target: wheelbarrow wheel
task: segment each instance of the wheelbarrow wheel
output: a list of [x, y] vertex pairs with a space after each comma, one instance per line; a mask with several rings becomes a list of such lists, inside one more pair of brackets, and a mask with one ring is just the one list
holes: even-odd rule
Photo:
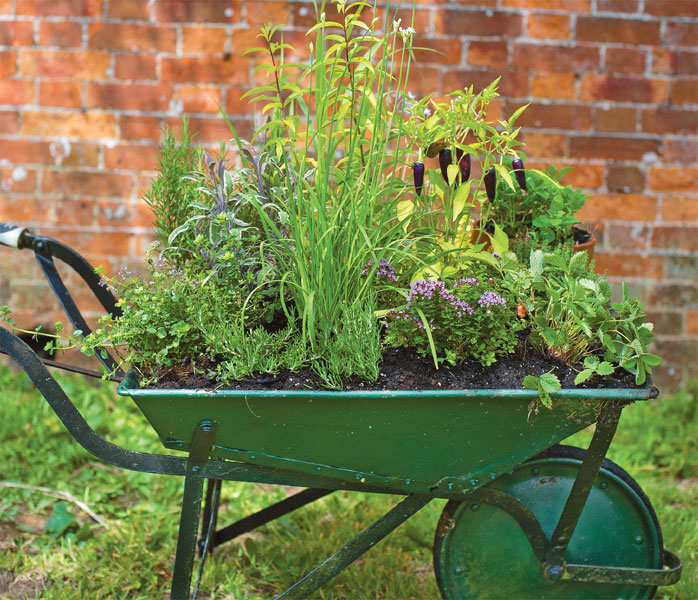
[[[551, 599], [580, 600], [604, 599], [647, 600], [654, 596], [656, 587], [627, 584], [586, 583], [569, 581], [551, 582], [544, 578], [541, 564], [517, 521], [505, 510], [491, 505], [466, 501], [448, 501], [440, 518], [434, 545], [434, 566], [438, 586], [444, 600], [498, 599], [537, 600]], [[589, 496], [567, 551], [566, 559], [569, 563], [661, 569], [663, 546], [661, 531], [656, 515], [648, 499], [636, 481], [615, 463], [605, 460]], [[535, 515], [548, 539], [554, 530], [586, 451], [568, 446], [555, 446], [514, 469], [511, 474], [500, 477], [487, 486], [513, 495]]]

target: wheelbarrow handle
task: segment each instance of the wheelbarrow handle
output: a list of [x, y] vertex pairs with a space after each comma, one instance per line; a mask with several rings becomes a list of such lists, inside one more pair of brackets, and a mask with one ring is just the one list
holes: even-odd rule
[[[108, 288], [102, 285], [101, 279], [92, 266], [79, 254], [67, 246], [53, 239], [33, 234], [26, 229], [0, 222], [0, 240], [4, 245], [20, 249], [28, 248], [33, 250], [36, 258], [53, 292], [73, 326], [82, 332], [83, 337], [90, 334], [91, 330], [65, 285], [52, 259], [57, 258], [69, 265], [83, 280], [106, 311], [115, 317], [121, 316], [122, 312], [115, 297]], [[107, 352], [106, 356], [99, 350], [95, 356], [113, 376], [121, 379], [124, 375], [117, 362]]]
[[182, 457], [145, 453], [124, 449], [104, 439], [93, 430], [33, 350], [22, 340], [7, 329], [0, 327], [0, 350], [7, 354], [18, 363], [30, 378], [75, 440], [94, 456], [118, 467], [131, 470], [163, 474], [184, 475], [186, 459]]
[[16, 248], [23, 248], [23, 235], [26, 230], [26, 228], [16, 226], [6, 223], [0, 222], [0, 245]]

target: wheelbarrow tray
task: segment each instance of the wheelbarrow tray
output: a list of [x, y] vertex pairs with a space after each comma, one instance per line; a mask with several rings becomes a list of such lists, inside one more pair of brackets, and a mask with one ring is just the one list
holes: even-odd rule
[[651, 397], [651, 385], [630, 389], [569, 389], [553, 394], [553, 409], [543, 408], [529, 415], [529, 403], [538, 396], [533, 390], [498, 389], [403, 391], [322, 391], [168, 390], [138, 388], [136, 373], [132, 369], [118, 388], [118, 394], [131, 396], [167, 448], [188, 451], [197, 426], [205, 420], [217, 424], [212, 456], [310, 475], [406, 493], [451, 493], [473, 490], [596, 421], [603, 402], [627, 403]]

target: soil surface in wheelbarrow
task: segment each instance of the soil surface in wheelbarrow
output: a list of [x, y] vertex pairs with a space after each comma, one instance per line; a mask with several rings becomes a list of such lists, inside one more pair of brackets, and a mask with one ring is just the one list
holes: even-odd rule
[[[543, 355], [529, 343], [527, 332], [521, 332], [516, 352], [499, 358], [495, 364], [483, 368], [478, 361], [466, 360], [456, 366], [442, 366], [436, 370], [431, 356], [423, 357], [406, 348], [387, 348], [384, 353], [378, 380], [373, 382], [351, 379], [345, 383], [344, 390], [412, 390], [435, 389], [521, 389], [523, 380], [528, 375], [538, 376], [551, 370], [559, 379], [563, 388], [634, 388], [634, 376], [623, 369], [617, 368], [613, 374], [603, 377], [595, 376], [578, 386], [574, 386], [574, 378], [584, 367], [580, 365], [570, 366], [557, 359]], [[272, 390], [323, 389], [320, 378], [309, 367], [297, 372], [283, 371], [276, 376], [262, 375], [258, 378], [249, 378], [222, 386], [228, 389]], [[197, 389], [220, 388], [220, 384], [201, 373], [215, 370], [216, 362], [208, 361], [199, 364], [186, 363], [172, 369], [149, 387], [163, 389]]]

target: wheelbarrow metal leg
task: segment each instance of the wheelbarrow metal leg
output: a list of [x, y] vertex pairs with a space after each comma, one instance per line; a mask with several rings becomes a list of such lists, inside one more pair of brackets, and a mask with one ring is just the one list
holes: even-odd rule
[[204, 481], [204, 467], [207, 461], [215, 436], [215, 425], [210, 422], [202, 422], [195, 431], [187, 463], [177, 546], [170, 600], [188, 600], [189, 596], [196, 545]]
[[306, 598], [372, 547], [433, 499], [430, 495], [409, 495], [385, 515], [366, 529], [350, 542], [288, 589], [278, 596], [276, 600], [300, 600]]
[[207, 482], [205, 499], [204, 503], [203, 518], [201, 536], [198, 541], [198, 546], [199, 556], [202, 556], [205, 551], [212, 554], [216, 545], [215, 538], [219, 506], [217, 500], [220, 496], [222, 487], [222, 480], [218, 479], [208, 479]]
[[557, 525], [551, 539], [546, 558], [545, 572], [547, 577], [554, 580], [559, 578], [557, 576], [559, 568], [564, 562], [566, 551], [572, 535], [586, 503], [587, 499], [600, 470], [617, 428], [622, 410], [622, 406], [611, 405], [602, 407], [593, 437], [573, 485]]

